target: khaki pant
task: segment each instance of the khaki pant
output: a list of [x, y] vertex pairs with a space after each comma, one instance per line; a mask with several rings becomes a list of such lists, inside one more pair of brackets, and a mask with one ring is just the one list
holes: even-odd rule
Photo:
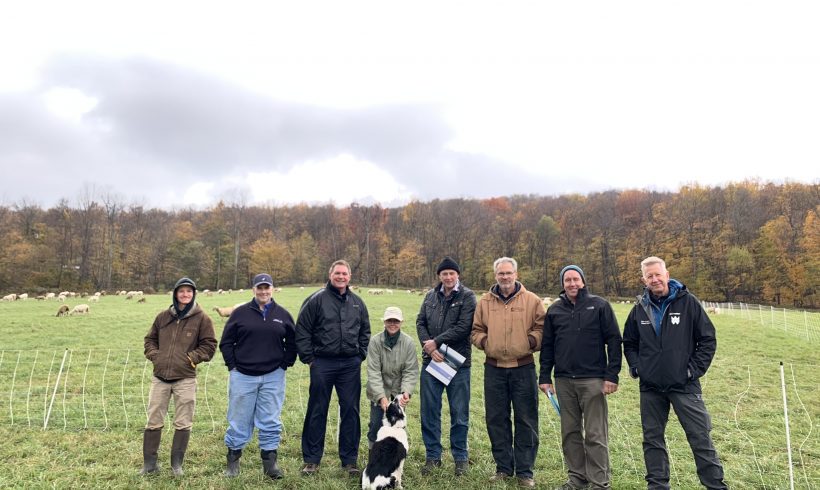
[[611, 475], [608, 446], [608, 409], [606, 397], [603, 393], [603, 379], [597, 378], [570, 379], [561, 377], [555, 379], [555, 387], [560, 406], [561, 419], [562, 447], [568, 469], [569, 482], [581, 488], [588, 484], [592, 488], [610, 488]]
[[149, 397], [147, 412], [147, 423], [145, 428], [150, 430], [163, 428], [171, 397], [173, 394], [175, 411], [174, 424], [175, 430], [191, 430], [195, 408], [197, 383], [196, 378], [186, 378], [171, 382], [164, 382], [153, 376]]

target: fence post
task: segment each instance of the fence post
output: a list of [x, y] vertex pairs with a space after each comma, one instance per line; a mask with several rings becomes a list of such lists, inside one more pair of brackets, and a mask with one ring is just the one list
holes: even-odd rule
[[788, 413], [785, 383], [784, 368], [782, 360], [780, 363], [780, 372], [782, 396], [783, 400], [784, 414], [786, 434], [786, 440], [788, 457], [790, 484], [790, 489], [794, 490], [794, 479], [792, 459], [792, 453], [790, 439], [790, 431]]
[[68, 352], [67, 348], [64, 353], [55, 383], [55, 385], [51, 399], [44, 422], [43, 430], [46, 430], [48, 425], [49, 420], [53, 405], [59, 385], [60, 379]]

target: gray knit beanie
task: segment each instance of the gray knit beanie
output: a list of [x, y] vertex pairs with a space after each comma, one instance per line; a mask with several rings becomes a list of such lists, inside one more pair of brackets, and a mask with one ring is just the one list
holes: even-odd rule
[[569, 270], [573, 270], [577, 271], [580, 275], [585, 286], [586, 282], [584, 273], [580, 267], [576, 265], [568, 265], [561, 270], [559, 278], [560, 286], [563, 287], [563, 280], [565, 272]]

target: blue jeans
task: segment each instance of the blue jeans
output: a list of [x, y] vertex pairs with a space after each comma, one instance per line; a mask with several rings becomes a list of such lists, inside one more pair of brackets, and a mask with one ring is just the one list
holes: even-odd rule
[[441, 435], [441, 416], [443, 392], [446, 388], [450, 412], [450, 447], [454, 461], [468, 461], [468, 446], [467, 442], [469, 423], [470, 382], [470, 368], [461, 367], [447, 387], [425, 370], [429, 362], [423, 365], [421, 371], [421, 416], [422, 436], [426, 451], [426, 459], [440, 460], [442, 452]]
[[229, 374], [228, 411], [227, 415], [228, 425], [224, 440], [227, 447], [234, 450], [243, 448], [251, 439], [255, 426], [258, 430], [259, 446], [261, 450], [278, 450], [282, 425], [280, 416], [285, 396], [285, 371], [281, 368], [261, 376], [247, 376], [234, 369]]

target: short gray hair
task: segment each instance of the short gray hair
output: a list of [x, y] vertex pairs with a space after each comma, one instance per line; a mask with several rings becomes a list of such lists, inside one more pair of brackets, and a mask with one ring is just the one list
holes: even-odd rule
[[648, 266], [656, 264], [660, 264], [665, 271], [666, 269], [666, 264], [664, 260], [655, 256], [651, 256], [644, 259], [641, 263], [641, 275], [643, 276], [645, 270]]
[[328, 274], [332, 274], [335, 267], [341, 265], [345, 266], [348, 270], [349, 274], [353, 275], [352, 274], [352, 269], [350, 265], [347, 261], [343, 259], [340, 259], [333, 262], [330, 267]]
[[494, 260], [493, 267], [494, 273], [497, 272], [498, 267], [503, 263], [510, 263], [513, 268], [513, 272], [517, 272], [517, 266], [518, 268], [517, 262], [514, 258], [506, 257], [502, 257]]

